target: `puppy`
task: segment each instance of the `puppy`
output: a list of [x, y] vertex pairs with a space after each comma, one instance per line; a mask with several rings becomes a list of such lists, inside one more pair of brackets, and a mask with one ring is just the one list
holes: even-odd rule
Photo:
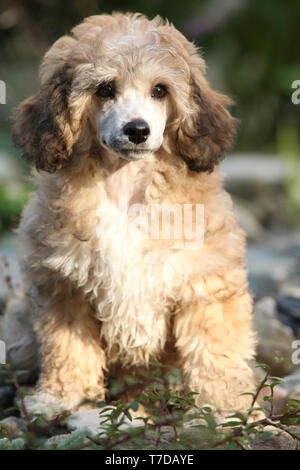
[[105, 398], [107, 377], [113, 372], [119, 379], [152, 361], [171, 364], [182, 370], [183, 390], [197, 392], [197, 404], [210, 404], [217, 415], [223, 416], [234, 411], [246, 411], [252, 398], [242, 393], [255, 391], [253, 373], [248, 362], [255, 354], [255, 338], [252, 328], [252, 300], [248, 292], [245, 265], [245, 237], [238, 225], [230, 196], [224, 190], [220, 161], [230, 146], [235, 133], [236, 122], [227, 109], [231, 102], [229, 98], [211, 89], [205, 77], [205, 64], [194, 45], [170, 24], [157, 17], [150, 21], [140, 14], [93, 15], [73, 29], [71, 35], [60, 38], [45, 55], [41, 68], [40, 90], [21, 104], [16, 117], [15, 139], [26, 157], [35, 164], [34, 177], [37, 191], [24, 210], [19, 231], [22, 252], [23, 294], [10, 301], [4, 323], [4, 338], [7, 344], [8, 358], [29, 369], [29, 374], [39, 367], [40, 373], [35, 395], [26, 399], [30, 411], [53, 417], [63, 409], [76, 410], [83, 398], [101, 399]]

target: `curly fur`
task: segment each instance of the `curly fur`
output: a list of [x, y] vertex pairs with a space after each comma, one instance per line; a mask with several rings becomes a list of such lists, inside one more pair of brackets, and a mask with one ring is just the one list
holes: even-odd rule
[[[29, 335], [34, 331], [39, 347], [41, 372], [36, 395], [44, 405], [46, 394], [73, 410], [84, 396], [105, 396], [106, 375], [113, 370], [120, 378], [124, 371], [147, 365], [150, 360], [167, 361], [182, 369], [185, 389], [199, 392], [199, 403], [210, 403], [217, 411], [245, 410], [251, 400], [242, 392], [252, 392], [254, 385], [253, 374], [247, 362], [254, 356], [255, 340], [251, 325], [252, 301], [247, 288], [247, 277], [244, 264], [245, 238], [237, 223], [231, 199], [224, 189], [219, 163], [233, 140], [236, 123], [226, 108], [231, 102], [229, 98], [212, 90], [205, 77], [205, 64], [195, 47], [171, 25], [158, 17], [151, 21], [140, 15], [113, 14], [89, 17], [72, 31], [72, 35], [60, 38], [45, 55], [41, 70], [41, 86], [39, 92], [22, 103], [16, 117], [15, 140], [40, 171], [34, 173], [38, 190], [25, 209], [19, 231], [23, 250], [21, 262], [24, 278], [24, 294], [28, 307], [24, 313]], [[140, 75], [145, 82], [162, 74], [169, 91], [169, 112], [161, 148], [144, 161], [130, 162], [113, 173], [104, 163], [106, 151], [97, 138], [95, 91], [100, 82], [111, 80], [116, 75], [121, 82], [135, 81]], [[128, 198], [143, 203], [147, 208], [152, 204], [203, 204], [205, 209], [205, 234], [203, 247], [192, 251], [178, 248], [174, 240], [147, 240], [130, 225], [126, 230], [119, 222], [119, 209], [115, 199], [123, 184]], [[12, 358], [20, 336], [9, 334], [9, 325], [20, 318], [20, 299], [10, 302], [4, 325], [4, 335]], [[98, 233], [99, 222], [107, 228]]]

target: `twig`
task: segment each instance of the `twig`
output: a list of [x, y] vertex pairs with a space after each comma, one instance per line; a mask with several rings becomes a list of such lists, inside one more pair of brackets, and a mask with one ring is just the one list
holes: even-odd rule
[[270, 375], [270, 369], [268, 366], [265, 376], [257, 389], [252, 401], [251, 406], [251, 408], [253, 408], [260, 392], [263, 388], [266, 383], [266, 382]]
[[13, 382], [16, 388], [17, 395], [20, 401], [20, 406], [25, 419], [27, 423], [28, 427], [31, 431], [33, 430], [32, 421], [30, 416], [26, 408], [23, 395], [21, 391], [20, 386], [18, 382], [17, 377], [14, 372], [9, 363], [6, 366], [7, 371]]

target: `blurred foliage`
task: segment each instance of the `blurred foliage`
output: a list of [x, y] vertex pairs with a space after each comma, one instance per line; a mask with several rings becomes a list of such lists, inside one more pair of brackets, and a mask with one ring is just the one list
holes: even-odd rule
[[17, 227], [20, 215], [24, 204], [28, 201], [30, 193], [33, 189], [28, 185], [21, 185], [17, 187], [12, 189], [12, 188], [2, 184], [0, 184], [0, 232], [8, 227]]
[[[152, 17], [158, 14], [168, 19], [190, 39], [200, 47], [208, 66], [209, 79], [215, 88], [232, 96], [237, 104], [233, 112], [240, 120], [240, 129], [235, 150], [279, 153], [291, 155], [290, 146], [299, 144], [300, 106], [291, 103], [292, 82], [300, 78], [299, 37], [300, 2], [296, 0], [285, 1], [277, 0], [186, 0], [183, 4], [181, 0], [127, 0], [34, 0], [1, 0], [0, 11], [0, 79], [5, 81], [7, 88], [7, 105], [0, 105], [0, 150], [7, 150], [18, 155], [16, 151], [11, 151], [10, 137], [11, 115], [18, 103], [38, 89], [38, 66], [44, 53], [57, 38], [66, 33], [86, 16], [117, 11], [138, 11]], [[291, 201], [295, 199], [291, 192], [297, 184], [295, 175], [294, 182], [287, 184], [288, 197]], [[294, 161], [299, 161], [298, 147], [293, 153]], [[297, 202], [291, 211], [300, 211]], [[293, 143], [288, 142], [289, 136], [293, 139]], [[292, 134], [285, 131], [293, 128]], [[286, 137], [278, 139], [279, 134]]]
[[287, 214], [292, 225], [297, 226], [299, 225], [300, 195], [300, 187], [299, 183], [300, 179], [300, 152], [297, 126], [291, 123], [287, 123], [287, 124], [279, 128], [277, 138], [279, 154], [284, 162], [286, 173], [284, 197], [285, 195], [285, 207], [287, 211]]
[[168, 18], [192, 40], [200, 46], [209, 65], [209, 75], [214, 86], [230, 94], [237, 102], [236, 114], [241, 120], [238, 148], [245, 150], [276, 150], [276, 133], [279, 126], [291, 122], [299, 128], [299, 107], [291, 103], [291, 84], [293, 80], [300, 79], [299, 45], [299, 34], [300, 2], [296, 0], [285, 2], [281, 0], [199, 0], [173, 1], [172, 6], [168, 0], [87, 0], [83, 2], [79, 0], [66, 1], [52, 0], [2, 0], [0, 10], [0, 31], [1, 79], [7, 82], [7, 106], [0, 106], [0, 126], [7, 126], [9, 114], [16, 103], [37, 89], [38, 85], [37, 67], [41, 57], [54, 40], [67, 32], [85, 16], [118, 10], [123, 11], [139, 11], [151, 17], [157, 14]]

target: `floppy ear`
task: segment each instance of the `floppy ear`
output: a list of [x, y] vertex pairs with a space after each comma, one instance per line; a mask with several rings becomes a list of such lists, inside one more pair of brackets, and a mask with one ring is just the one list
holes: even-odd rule
[[237, 120], [231, 116], [225, 106], [233, 104], [230, 98], [211, 89], [200, 70], [191, 71], [191, 93], [192, 107], [194, 111], [189, 117], [183, 120], [176, 132], [175, 139], [176, 151], [184, 160], [190, 170], [198, 172], [206, 171], [211, 172], [216, 164], [220, 162], [225, 153], [229, 150], [235, 135]]
[[42, 83], [39, 92], [25, 100], [19, 107], [17, 111], [15, 127], [14, 128], [14, 140], [17, 146], [21, 147], [23, 151], [23, 155], [27, 158], [34, 161], [37, 169], [53, 172], [63, 167], [68, 161], [72, 153], [72, 149], [76, 139], [77, 130], [72, 128], [72, 123], [68, 101], [72, 80], [72, 69], [66, 64], [60, 67]]

